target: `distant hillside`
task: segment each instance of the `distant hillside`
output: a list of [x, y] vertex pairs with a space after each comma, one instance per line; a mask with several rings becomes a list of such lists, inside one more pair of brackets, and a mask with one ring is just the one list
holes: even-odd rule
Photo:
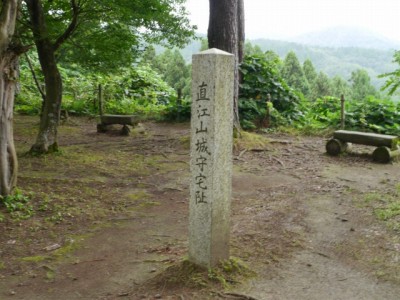
[[302, 44], [324, 47], [332, 47], [337, 48], [348, 47], [352, 47], [387, 50], [400, 49], [400, 42], [393, 41], [383, 36], [364, 29], [351, 27], [343, 27], [336, 27], [301, 35], [291, 39], [290, 41]]
[[[332, 77], [338, 75], [347, 80], [351, 77], [351, 72], [361, 68], [367, 70], [370, 75], [372, 83], [376, 88], [380, 88], [385, 80], [377, 78], [377, 75], [392, 71], [399, 66], [392, 63], [394, 50], [375, 49], [355, 47], [325, 47], [308, 45], [292, 42], [264, 39], [251, 40], [252, 45], [258, 45], [264, 51], [271, 50], [277, 53], [283, 59], [289, 51], [294, 50], [301, 63], [306, 59], [310, 59], [318, 71], [323, 71]], [[186, 61], [190, 62], [192, 54], [199, 52], [201, 45], [200, 40], [196, 40], [191, 43], [181, 51]]]
[[352, 71], [362, 68], [367, 70], [371, 78], [373, 85], [379, 89], [385, 80], [376, 78], [378, 75], [384, 73], [392, 71], [398, 67], [392, 63], [394, 50], [385, 50], [362, 48], [351, 47], [335, 48], [312, 46], [290, 42], [263, 39], [251, 40], [253, 45], [259, 45], [263, 51], [271, 50], [275, 52], [283, 59], [289, 51], [294, 51], [301, 62], [307, 59], [311, 60], [316, 69], [324, 72], [331, 76], [340, 75], [345, 79], [349, 79]]

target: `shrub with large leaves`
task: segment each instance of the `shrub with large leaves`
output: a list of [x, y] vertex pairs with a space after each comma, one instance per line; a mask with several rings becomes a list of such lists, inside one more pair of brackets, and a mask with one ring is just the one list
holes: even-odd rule
[[346, 127], [364, 131], [371, 131], [388, 134], [400, 135], [400, 103], [396, 103], [390, 100], [385, 100], [377, 99], [371, 96], [363, 101], [350, 102], [346, 116]]
[[272, 106], [276, 109], [274, 117], [278, 118], [277, 113], [279, 112], [286, 120], [289, 124], [293, 121], [302, 118], [303, 114], [300, 104], [300, 96], [291, 88], [287, 84], [281, 76], [278, 67], [278, 63], [274, 57], [270, 55], [262, 55], [258, 54], [246, 56], [240, 68], [243, 78], [243, 82], [240, 89], [239, 110], [241, 120], [241, 124], [244, 129], [254, 127], [260, 124], [261, 119], [265, 117], [266, 107], [266, 102], [268, 95], [270, 95]]

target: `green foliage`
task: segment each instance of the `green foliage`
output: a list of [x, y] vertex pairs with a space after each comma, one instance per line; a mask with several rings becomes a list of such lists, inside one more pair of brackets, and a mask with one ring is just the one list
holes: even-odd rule
[[244, 51], [245, 55], [263, 55], [263, 51], [261, 49], [258, 45], [251, 45], [253, 44], [249, 41], [247, 41], [245, 42]]
[[[60, 72], [62, 75], [64, 83], [64, 88], [62, 108], [73, 114], [80, 115], [98, 115], [98, 85], [102, 84], [104, 93], [104, 110], [107, 113], [124, 114], [139, 114], [143, 116], [152, 116], [160, 114], [168, 107], [174, 104], [176, 100], [176, 92], [161, 78], [162, 77], [147, 65], [138, 65], [134, 67], [121, 69], [118, 75], [103, 75], [90, 72], [76, 66], [67, 68], [60, 67]], [[24, 79], [24, 82], [21, 86], [21, 91], [16, 100], [15, 109], [18, 112], [23, 112], [37, 115], [40, 111], [42, 101], [37, 91], [34, 94], [36, 87], [30, 75], [30, 71], [25, 67], [21, 71], [21, 75]]]
[[338, 76], [334, 76], [331, 80], [331, 86], [332, 96], [339, 98], [343, 95], [345, 98], [346, 99], [351, 99], [351, 91], [350, 87], [347, 82], [342, 77]]
[[[320, 130], [331, 127], [338, 128], [340, 121], [340, 97], [343, 93], [346, 99], [346, 124], [347, 128], [385, 133], [399, 134], [399, 106], [389, 100], [380, 100], [370, 96], [376, 94], [371, 84], [368, 73], [364, 70], [358, 70], [352, 73], [351, 87], [343, 78], [336, 76], [331, 79], [323, 72], [316, 73], [311, 59], [304, 61], [302, 72], [296, 74], [310, 83], [311, 90], [304, 99], [301, 93], [297, 91], [284, 80], [282, 74], [292, 66], [292, 70], [299, 70], [300, 66], [295, 54], [288, 55], [284, 65], [276, 53], [272, 51], [262, 52], [258, 47], [247, 43], [247, 52], [257, 54], [247, 55], [241, 67], [243, 78], [239, 97], [239, 109], [241, 125], [243, 129], [254, 129], [267, 126], [290, 126], [307, 130]], [[97, 115], [98, 84], [103, 84], [105, 112], [119, 114], [138, 114], [145, 117], [175, 121], [189, 121], [191, 111], [190, 92], [190, 67], [177, 50], [167, 50], [157, 56], [153, 46], [149, 46], [142, 52], [143, 57], [139, 64], [125, 68], [119, 68], [117, 72], [106, 74], [89, 71], [76, 64], [62, 65], [60, 69], [64, 83], [63, 108], [74, 114]], [[36, 114], [40, 112], [42, 100], [33, 80], [26, 60], [22, 60], [20, 91], [15, 104], [15, 110], [23, 113]], [[35, 71], [40, 85], [43, 81], [37, 58], [34, 54], [30, 54], [30, 60]], [[272, 101], [269, 105], [270, 125], [267, 121], [267, 99], [269, 94]]]
[[0, 196], [0, 202], [5, 206], [6, 210], [10, 214], [13, 219], [21, 220], [30, 218], [34, 213], [33, 208], [29, 203], [29, 197], [23, 194], [19, 189], [15, 189], [14, 193], [11, 195], [3, 197], [4, 196]]
[[22, 114], [33, 115], [37, 115], [41, 112], [42, 98], [33, 79], [31, 71], [28, 64], [28, 58], [31, 63], [39, 84], [43, 84], [43, 76], [41, 76], [41, 72], [37, 56], [35, 55], [30, 55], [26, 54], [26, 56], [22, 56], [20, 62], [20, 71], [19, 88], [16, 94], [14, 111]]
[[358, 69], [358, 70], [352, 72], [351, 75], [350, 81], [352, 86], [352, 99], [356, 100], [361, 101], [365, 99], [369, 96], [374, 96], [374, 97], [378, 96], [376, 89], [371, 85], [370, 78], [367, 71], [362, 69]]
[[[395, 71], [382, 74], [377, 77], [382, 78], [388, 77], [385, 84], [382, 88], [382, 90], [389, 89], [388, 93], [389, 95], [393, 95], [398, 89], [400, 85], [400, 69], [396, 69]], [[400, 52], [398, 49], [394, 54], [394, 58], [393, 62], [399, 65], [400, 65]]]
[[168, 83], [171, 87], [175, 89], [177, 94], [181, 98], [190, 98], [191, 75], [190, 70], [191, 72], [190, 66], [186, 64], [186, 63], [179, 51], [177, 49], [173, 50], [167, 49], [162, 53], [154, 58], [150, 65], [153, 69], [157, 71], [162, 77], [164, 81]]
[[[105, 112], [113, 114], [139, 114], [143, 116], [150, 116], [154, 114], [158, 114], [166, 108], [176, 97], [174, 90], [154, 71], [149, 66], [136, 66], [138, 67], [121, 70], [120, 76], [115, 76], [108, 78], [107, 83], [104, 87], [105, 91], [105, 103], [104, 107]], [[101, 79], [104, 83], [104, 78]]]
[[341, 76], [347, 80], [352, 71], [359, 69], [363, 69], [367, 70], [371, 79], [371, 83], [377, 90], [384, 83], [383, 79], [376, 77], [380, 74], [390, 72], [397, 66], [391, 62], [393, 55], [393, 50], [383, 50], [368, 48], [358, 48], [352, 47], [334, 48], [311, 46], [290, 42], [262, 39], [258, 39], [251, 42], [260, 46], [263, 51], [272, 50], [281, 57], [285, 57], [290, 51], [294, 51], [300, 62], [310, 59], [318, 72], [322, 71], [329, 76]]
[[399, 219], [400, 213], [400, 187], [398, 184], [395, 189], [383, 194], [375, 192], [372, 192], [365, 195], [364, 200], [365, 204], [372, 208], [377, 219], [385, 222], [389, 228], [400, 231], [400, 223]]
[[167, 121], [171, 121], [182, 122], [190, 120], [191, 114], [191, 101], [185, 99], [178, 103], [172, 103], [167, 107], [163, 113], [163, 117], [162, 118]]
[[377, 99], [371, 96], [366, 99], [367, 100], [350, 102], [347, 109], [346, 116], [346, 126], [361, 130], [365, 130], [388, 134], [398, 135], [400, 128], [399, 119], [400, 121], [400, 105], [398, 102], [397, 104], [390, 100], [385, 100]]
[[[399, 120], [400, 118], [400, 104], [397, 104], [390, 100], [383, 100], [372, 97], [368, 97], [365, 101], [349, 101], [345, 103], [346, 116], [345, 123], [347, 129], [376, 132], [381, 133], [398, 135], [400, 128]], [[327, 128], [338, 128], [340, 124], [340, 99], [335, 97], [323, 97], [309, 103], [309, 108], [305, 117], [301, 122], [295, 124], [299, 128], [312, 128], [321, 130]]]
[[282, 75], [285, 80], [289, 86], [298, 91], [299, 91], [305, 95], [309, 93], [310, 88], [309, 83], [305, 75], [302, 67], [300, 64], [296, 55], [292, 50], [286, 56], [284, 60], [282, 71]]
[[200, 42], [201, 40], [200, 49], [197, 50], [199, 51], [203, 51], [209, 49], [208, 44], [208, 39], [206, 38], [202, 38], [201, 37]]
[[306, 59], [303, 63], [303, 71], [306, 78], [311, 87], [315, 81], [317, 77], [318, 76], [313, 64], [312, 65], [312, 61], [310, 59]]
[[341, 104], [339, 98], [332, 97], [328, 97], [318, 98], [316, 101], [312, 102], [309, 110], [306, 119], [310, 119], [311, 121], [315, 122], [314, 126], [315, 125], [321, 128], [325, 128], [329, 126], [334, 126], [340, 123], [340, 110]]
[[310, 100], [316, 100], [317, 98], [321, 98], [323, 97], [332, 95], [332, 89], [331, 84], [329, 78], [325, 73], [321, 72], [319, 72], [313, 84], [311, 92]]
[[[57, 54], [59, 62], [65, 64], [78, 64], [86, 68], [107, 73], [117, 71], [119, 67], [125, 67], [131, 65], [140, 54], [140, 50], [143, 44], [160, 43], [169, 46], [183, 46], [194, 35], [195, 27], [191, 26], [187, 17], [188, 13], [184, 6], [184, 0], [165, 0], [131, 1], [119, 1], [89, 0], [77, 2], [78, 8], [78, 25], [72, 36], [65, 41]], [[43, 4], [51, 40], [56, 40], [66, 29], [66, 24], [72, 23], [72, 10], [68, 1], [47, 1]]]
[[[274, 108], [285, 118], [287, 123], [300, 119], [302, 114], [299, 105], [300, 99], [294, 90], [290, 88], [280, 75], [276, 61], [268, 59], [272, 56], [260, 55], [246, 56], [240, 68], [243, 75], [243, 82], [240, 89], [239, 110], [242, 127], [246, 129], [257, 126], [261, 119], [265, 117], [266, 107], [265, 103], [269, 95]], [[276, 118], [279, 118], [276, 113], [273, 112]]]

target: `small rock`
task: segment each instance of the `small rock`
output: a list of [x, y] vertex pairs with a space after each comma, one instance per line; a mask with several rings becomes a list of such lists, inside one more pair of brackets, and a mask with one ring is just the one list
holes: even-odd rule
[[161, 299], [162, 298], [161, 294], [157, 294], [153, 297], [156, 299]]
[[154, 268], [150, 270], [150, 273], [153, 273], [157, 271], [157, 270], [158, 269]]
[[61, 248], [61, 245], [60, 245], [56, 243], [57, 244], [50, 245], [44, 248], [43, 249], [43, 250], [50, 251], [51, 251]]
[[12, 290], [10, 291], [10, 295], [16, 295], [16, 292]]

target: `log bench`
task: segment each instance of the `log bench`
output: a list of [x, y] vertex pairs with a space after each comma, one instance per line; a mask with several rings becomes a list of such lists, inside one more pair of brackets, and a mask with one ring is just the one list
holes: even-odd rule
[[107, 132], [110, 128], [111, 125], [123, 125], [122, 129], [121, 130], [121, 134], [125, 135], [129, 135], [130, 131], [128, 125], [133, 126], [137, 125], [138, 123], [138, 117], [134, 115], [101, 115], [100, 118], [100, 123], [97, 124], [97, 132], [101, 132], [102, 133]]
[[333, 138], [328, 141], [326, 145], [326, 149], [327, 153], [334, 156], [338, 155], [342, 153], [348, 149], [350, 143], [372, 146], [378, 147], [374, 151], [372, 155], [374, 160], [381, 163], [387, 163], [394, 157], [400, 154], [400, 150], [399, 145], [400, 140], [398, 136], [369, 133], [353, 131], [342, 130], [334, 131]]

